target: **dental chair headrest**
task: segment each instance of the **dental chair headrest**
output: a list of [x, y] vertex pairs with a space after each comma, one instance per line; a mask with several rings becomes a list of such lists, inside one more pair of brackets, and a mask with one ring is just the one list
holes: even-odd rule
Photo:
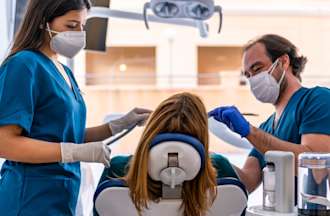
[[[199, 140], [189, 135], [174, 133], [164, 133], [156, 136], [150, 144], [150, 148], [148, 162], [148, 174], [153, 180], [162, 181], [162, 199], [158, 202], [148, 202], [148, 208], [143, 211], [143, 216], [152, 216], [156, 215], [163, 216], [183, 216], [182, 201], [182, 181], [191, 180], [204, 169], [205, 159], [204, 146]], [[121, 216], [137, 216], [139, 215], [132, 200], [130, 191], [125, 180], [121, 179], [108, 179], [101, 183], [96, 190], [94, 197], [95, 209], [99, 216], [105, 216], [112, 215]], [[208, 210], [206, 216], [212, 216], [245, 215], [245, 210], [247, 206], [247, 194], [244, 186], [238, 179], [228, 178], [217, 179], [217, 195], [212, 205]]]
[[194, 179], [203, 168], [204, 170], [205, 157], [205, 153], [203, 144], [197, 139], [189, 135], [177, 133], [164, 133], [156, 136], [151, 143], [149, 148], [150, 148], [148, 163], [148, 173], [151, 179], [156, 181], [160, 181], [164, 184], [168, 185], [172, 188], [183, 183], [184, 181], [188, 181]]

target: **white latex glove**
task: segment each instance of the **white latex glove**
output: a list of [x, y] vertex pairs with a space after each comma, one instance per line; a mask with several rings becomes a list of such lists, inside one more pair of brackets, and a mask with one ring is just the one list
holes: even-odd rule
[[149, 116], [152, 111], [147, 109], [139, 108], [134, 108], [134, 109], [122, 117], [118, 119], [110, 121], [109, 124], [109, 126], [112, 132], [112, 135], [114, 135], [120, 132], [125, 129], [127, 129], [135, 125], [142, 126], [144, 125]]
[[106, 145], [102, 142], [92, 142], [88, 143], [81, 144], [69, 143], [61, 143], [61, 150], [62, 162], [64, 163], [68, 163], [80, 161], [85, 162], [93, 162], [102, 163], [107, 167], [111, 166], [110, 165], [110, 159], [111, 149]]

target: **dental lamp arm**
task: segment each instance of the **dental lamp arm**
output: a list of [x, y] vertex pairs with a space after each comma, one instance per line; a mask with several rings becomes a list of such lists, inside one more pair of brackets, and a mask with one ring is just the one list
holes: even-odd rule
[[209, 29], [209, 25], [206, 23], [202, 21], [197, 20], [195, 21], [196, 25], [196, 26], [199, 30], [200, 35], [202, 38], [206, 38], [208, 37]]
[[[143, 15], [139, 13], [122, 11], [118, 10], [114, 10], [104, 7], [92, 7], [89, 13], [88, 18], [89, 19], [94, 17], [105, 18], [109, 18], [109, 17], [126, 19], [144, 21], [144, 19]], [[170, 24], [189, 27], [198, 28], [202, 38], [204, 35], [208, 35], [208, 32], [204, 32], [209, 28], [206, 28], [207, 24], [203, 22], [199, 23], [195, 21], [191, 20], [175, 19], [165, 19], [157, 17], [152, 15], [148, 15], [148, 21], [158, 23], [166, 24]]]
[[145, 3], [144, 7], [143, 12], [144, 21], [146, 29], [150, 30], [148, 29], [150, 29], [148, 22], [147, 13], [149, 7], [150, 9], [150, 3]]
[[222, 10], [221, 6], [216, 6], [215, 8], [215, 12], [218, 12], [219, 14], [219, 24], [218, 33], [220, 33], [222, 28], [223, 16]]

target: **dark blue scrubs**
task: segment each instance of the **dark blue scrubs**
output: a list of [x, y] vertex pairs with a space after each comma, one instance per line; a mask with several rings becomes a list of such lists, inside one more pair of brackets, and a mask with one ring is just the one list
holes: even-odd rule
[[[0, 126], [17, 125], [23, 129], [22, 135], [34, 139], [57, 143], [64, 142], [83, 143], [86, 119], [86, 107], [77, 84], [72, 73], [69, 68], [65, 67], [66, 72], [71, 82], [72, 88], [68, 85], [51, 60], [39, 51], [21, 51], [8, 59], [0, 68]], [[0, 208], [2, 216], [22, 215], [26, 216], [49, 215], [74, 215], [80, 186], [80, 163], [67, 163], [31, 164], [15, 162], [6, 160], [1, 170], [0, 189]]]
[[[266, 132], [269, 133], [282, 140], [297, 144], [301, 144], [301, 136], [304, 134], [321, 134], [330, 135], [330, 89], [322, 87], [315, 87], [313, 88], [301, 88], [293, 94], [279, 119], [276, 127], [273, 127], [275, 118], [275, 114], [271, 115], [265, 122], [261, 124], [260, 128]], [[249, 155], [258, 159], [261, 168], [264, 168], [266, 164], [263, 155], [254, 148]]]

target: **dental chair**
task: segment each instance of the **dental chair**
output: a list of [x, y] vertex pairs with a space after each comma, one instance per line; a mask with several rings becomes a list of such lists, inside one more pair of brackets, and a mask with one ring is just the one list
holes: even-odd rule
[[[205, 160], [204, 147], [196, 138], [187, 135], [175, 133], [166, 133], [157, 135], [150, 145], [150, 149], [148, 163], [148, 174], [153, 180], [162, 182], [162, 198], [158, 203], [150, 202], [149, 207], [142, 212], [142, 215], [147, 216], [157, 215], [162, 216], [178, 216], [183, 215], [183, 209], [180, 208], [182, 202], [181, 197], [181, 189], [182, 183], [193, 179], [204, 169], [203, 165]], [[131, 200], [129, 189], [123, 180], [117, 179], [109, 179], [99, 185], [94, 196], [94, 203], [96, 212], [101, 216], [138, 216], [137, 210]], [[207, 213], [207, 216], [236, 216], [245, 215], [247, 204], [248, 196], [244, 186], [239, 180], [232, 178], [222, 178], [217, 180], [217, 197]]]

